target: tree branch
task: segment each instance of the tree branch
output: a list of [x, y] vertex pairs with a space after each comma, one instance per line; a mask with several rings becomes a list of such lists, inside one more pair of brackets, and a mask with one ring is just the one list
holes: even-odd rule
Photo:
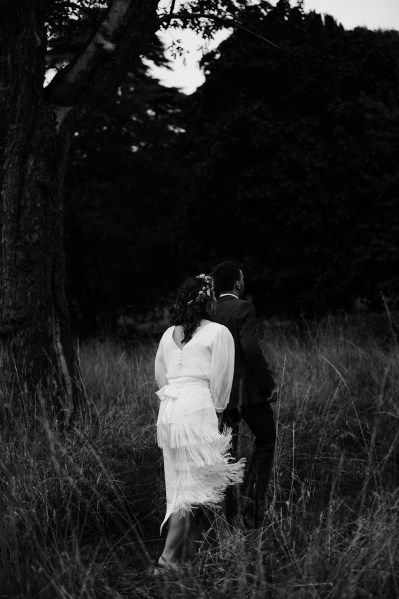
[[159, 0], [113, 0], [104, 20], [83, 52], [56, 75], [45, 91], [47, 101], [56, 115], [58, 129], [66, 121], [70, 122], [74, 119], [81, 119], [109, 99], [124, 79], [127, 73], [146, 51], [150, 42], [155, 39], [155, 33], [158, 27], [157, 8]]
[[126, 24], [129, 12], [132, 6], [131, 0], [113, 0], [104, 20], [88, 45], [78, 57], [56, 75], [46, 90], [46, 95], [52, 102], [66, 106], [73, 106], [83, 88], [92, 76], [99, 65], [115, 52], [117, 40]]
[[265, 42], [276, 50], [281, 50], [278, 46], [260, 34], [244, 26], [234, 19], [229, 17], [215, 15], [211, 13], [193, 13], [181, 14], [177, 13], [171, 14], [169, 13], [159, 18], [159, 22], [160, 24], [166, 21], [168, 27], [172, 19], [185, 20], [190, 20], [200, 18], [217, 21], [229, 27], [233, 27], [237, 29], [240, 29], [257, 38]]

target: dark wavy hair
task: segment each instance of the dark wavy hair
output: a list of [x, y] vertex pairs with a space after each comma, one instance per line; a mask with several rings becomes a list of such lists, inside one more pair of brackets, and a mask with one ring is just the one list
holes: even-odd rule
[[199, 326], [202, 319], [214, 320], [208, 311], [208, 303], [210, 298], [206, 296], [198, 301], [199, 294], [204, 285], [204, 279], [197, 277], [190, 277], [181, 284], [177, 291], [176, 303], [173, 310], [171, 320], [171, 325], [182, 325], [183, 333], [182, 343], [187, 343], [191, 339], [196, 328]]

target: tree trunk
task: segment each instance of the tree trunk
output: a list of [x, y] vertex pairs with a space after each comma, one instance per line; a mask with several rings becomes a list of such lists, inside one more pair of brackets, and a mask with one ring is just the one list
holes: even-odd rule
[[159, 25], [157, 14], [158, 0], [112, 0], [104, 20], [81, 54], [59, 73], [47, 88], [43, 90], [46, 50], [45, 11], [49, 0], [0, 0], [0, 67], [1, 71], [0, 172], [0, 414], [23, 412], [33, 413], [38, 406], [45, 405], [53, 417], [65, 419], [87, 404], [76, 351], [70, 334], [67, 304], [64, 290], [65, 274], [63, 247], [63, 182], [72, 135], [77, 122], [111, 96], [123, 80], [133, 61], [137, 61], [151, 42]]
[[19, 0], [0, 4], [1, 36], [0, 43], [2, 111], [0, 130], [0, 340], [0, 406], [8, 406], [14, 414], [21, 409], [30, 413], [38, 407], [38, 402], [46, 404], [54, 417], [67, 417], [86, 401], [77, 356], [69, 330], [69, 319], [64, 287], [64, 259], [62, 239], [63, 219], [62, 189], [71, 135], [58, 133], [55, 117], [44, 101], [43, 86], [45, 67], [46, 39], [44, 25], [45, 0]]

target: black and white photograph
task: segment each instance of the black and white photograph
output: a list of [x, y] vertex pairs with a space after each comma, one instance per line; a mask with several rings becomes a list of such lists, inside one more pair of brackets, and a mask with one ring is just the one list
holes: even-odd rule
[[0, 0], [0, 599], [399, 599], [399, 0]]

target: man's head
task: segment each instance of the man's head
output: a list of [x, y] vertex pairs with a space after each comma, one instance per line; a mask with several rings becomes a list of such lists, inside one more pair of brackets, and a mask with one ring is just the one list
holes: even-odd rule
[[217, 265], [212, 273], [214, 278], [216, 293], [218, 295], [225, 293], [233, 293], [241, 298], [244, 292], [244, 276], [240, 267], [236, 262], [226, 261]]

